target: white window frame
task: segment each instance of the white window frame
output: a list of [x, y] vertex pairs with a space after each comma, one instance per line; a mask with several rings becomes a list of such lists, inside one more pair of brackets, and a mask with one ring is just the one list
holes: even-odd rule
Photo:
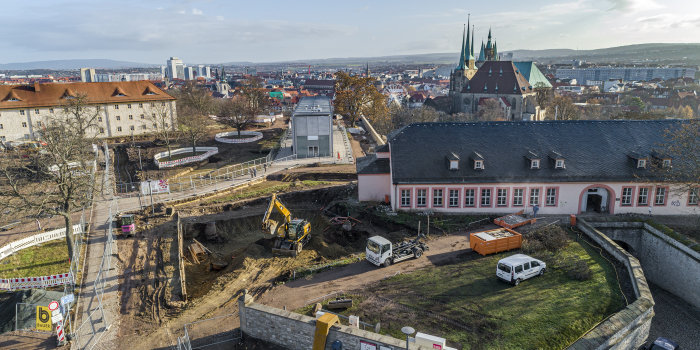
[[508, 189], [506, 188], [498, 188], [496, 189], [497, 193], [497, 201], [496, 205], [501, 207], [509, 205], [508, 204]]
[[444, 189], [438, 188], [440, 189], [433, 189], [432, 192], [433, 192], [432, 205], [434, 207], [442, 207], [444, 203]]
[[624, 187], [622, 188], [621, 199], [621, 205], [626, 206], [631, 206], [633, 203], [633, 193], [634, 191], [632, 187]]
[[[475, 200], [476, 189], [472, 188], [467, 188], [469, 189], [465, 189], [465, 199], [464, 206], [467, 207], [476, 207]], [[467, 202], [469, 199], [470, 203]]]
[[483, 160], [475, 160], [474, 167], [474, 169], [484, 169], [484, 165]]
[[555, 162], [555, 168], [558, 169], [564, 169], [565, 167], [565, 163], [563, 159], [557, 159]]
[[[524, 189], [522, 188], [514, 188], [513, 191], [513, 206], [523, 206], [524, 196]], [[518, 200], [518, 202], [515, 201]]]
[[665, 205], [666, 201], [666, 188], [664, 187], [656, 187], [655, 193], [654, 204], [656, 206], [661, 206]]
[[548, 187], [547, 189], [546, 187], [545, 200], [545, 205], [548, 206], [556, 206], [557, 204], [557, 188], [555, 187]]
[[689, 190], [688, 199], [688, 205], [698, 205], [700, 202], [700, 188], [693, 188]]
[[646, 159], [638, 159], [637, 164], [637, 168], [646, 168]]
[[423, 188], [421, 189], [416, 189], [416, 207], [427, 207], [427, 189]]
[[459, 207], [459, 190], [457, 189], [449, 189], [448, 191], [449, 195], [449, 199], [448, 204], [449, 207]]
[[[649, 205], [648, 197], [649, 193], [649, 188], [647, 187], [640, 187], [638, 190], [638, 199], [637, 201], [638, 205], [643, 206]], [[641, 201], [643, 197], [644, 201]], [[641, 193], [645, 192], [644, 193], [644, 194]]]
[[411, 205], [411, 190], [409, 189], [401, 189], [401, 204], [400, 202], [401, 207], [410, 207]]
[[[539, 206], [540, 205], [539, 201], [540, 193], [540, 188], [532, 188], [530, 189], [529, 200], [529, 205], [532, 206], [537, 205]], [[535, 201], [532, 200], [535, 199]]]
[[[490, 207], [491, 205], [491, 200], [492, 192], [491, 188], [484, 188], [480, 189], [480, 207]], [[487, 195], [484, 194], [486, 193]]]
[[540, 160], [538, 159], [532, 159], [531, 162], [531, 169], [539, 169], [540, 167]]
[[662, 162], [662, 167], [665, 168], [670, 168], [671, 166], [671, 159], [663, 159]]
[[450, 170], [458, 170], [459, 166], [458, 168], [458, 161], [456, 160], [450, 160]]

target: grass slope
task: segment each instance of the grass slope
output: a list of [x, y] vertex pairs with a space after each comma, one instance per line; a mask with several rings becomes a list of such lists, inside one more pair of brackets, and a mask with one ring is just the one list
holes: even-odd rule
[[[565, 348], [598, 323], [624, 306], [624, 301], [617, 282], [614, 268], [596, 250], [585, 243], [573, 241], [565, 248], [557, 252], [562, 258], [577, 256], [587, 262], [592, 272], [592, 278], [584, 282], [570, 279], [562, 270], [549, 269], [545, 275], [527, 280], [515, 287], [498, 280], [495, 275], [497, 260], [515, 253], [509, 252], [483, 257], [471, 252], [463, 256], [468, 260], [460, 263], [421, 270], [388, 278], [368, 293], [363, 293], [352, 308], [342, 313], [346, 315], [359, 315], [361, 320], [371, 323], [382, 322], [382, 332], [401, 339], [400, 327], [408, 325], [413, 326], [416, 330], [446, 338], [452, 346], [465, 349], [558, 349]], [[467, 327], [469, 331], [436, 319], [435, 315], [442, 315]]]
[[61, 239], [24, 249], [0, 261], [0, 278], [37, 277], [55, 274], [65, 273], [69, 271], [69, 265], [67, 257], [66, 242]]

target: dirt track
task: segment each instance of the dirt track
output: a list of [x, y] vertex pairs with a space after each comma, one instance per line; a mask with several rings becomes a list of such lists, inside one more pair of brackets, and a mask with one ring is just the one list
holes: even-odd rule
[[255, 301], [263, 304], [282, 308], [284, 305], [289, 309], [294, 309], [302, 307], [312, 301], [330, 293], [338, 291], [347, 291], [358, 289], [399, 273], [409, 272], [426, 266], [447, 264], [465, 255], [469, 249], [468, 236], [465, 231], [455, 234], [446, 236], [431, 240], [428, 242], [430, 249], [419, 259], [413, 259], [398, 263], [385, 268], [379, 268], [365, 261], [354, 263], [344, 267], [320, 273], [309, 280], [296, 280], [276, 287], [268, 291]]

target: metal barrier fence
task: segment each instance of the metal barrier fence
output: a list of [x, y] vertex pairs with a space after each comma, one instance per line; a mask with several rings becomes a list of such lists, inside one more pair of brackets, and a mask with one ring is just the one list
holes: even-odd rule
[[241, 333], [238, 324], [238, 312], [186, 324], [184, 327], [184, 333], [182, 337], [178, 337], [178, 350], [187, 350], [208, 348], [209, 349], [231, 349], [231, 343], [238, 342], [242, 339]]

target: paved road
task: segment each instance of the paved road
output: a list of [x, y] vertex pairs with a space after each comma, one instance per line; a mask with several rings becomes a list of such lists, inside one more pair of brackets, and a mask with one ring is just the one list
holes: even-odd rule
[[656, 285], [649, 283], [650, 288], [655, 302], [654, 310], [656, 315], [653, 318], [648, 340], [650, 342], [661, 336], [674, 340], [679, 344], [681, 349], [700, 349], [700, 310], [688, 304], [681, 299]]

